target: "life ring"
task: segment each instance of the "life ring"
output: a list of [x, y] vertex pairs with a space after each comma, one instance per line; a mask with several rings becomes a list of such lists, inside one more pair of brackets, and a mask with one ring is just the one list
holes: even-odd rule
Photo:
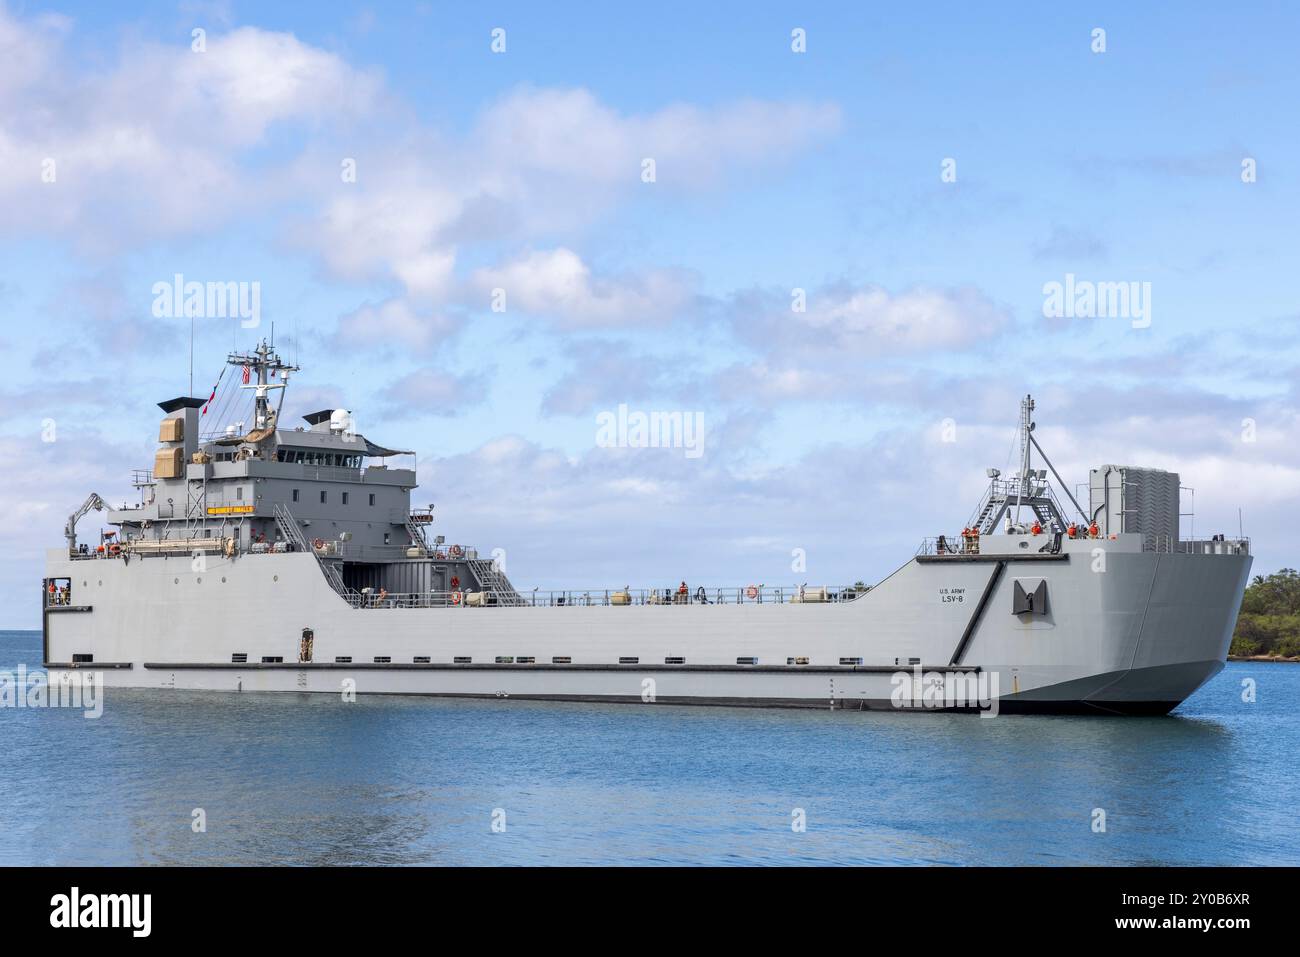
[[451, 601], [454, 606], [460, 604], [462, 599], [460, 591], [454, 591], [451, 596]]
[[458, 577], [453, 576], [450, 581], [450, 586], [453, 591], [458, 590], [460, 586], [460, 581]]
[[313, 541], [313, 548], [320, 549], [324, 547], [325, 543], [322, 539], [318, 538]]
[[464, 552], [461, 546], [457, 545], [453, 545], [450, 550], [450, 553], [453, 558], [458, 558], [462, 556]]
[[758, 588], [754, 585], [751, 584], [746, 588], [745, 593], [747, 597], [753, 599], [758, 596]]

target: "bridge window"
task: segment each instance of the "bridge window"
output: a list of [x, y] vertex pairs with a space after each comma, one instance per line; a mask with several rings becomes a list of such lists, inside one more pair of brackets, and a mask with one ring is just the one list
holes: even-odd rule
[[453, 658], [453, 664], [468, 664], [472, 663], [472, 657], [464, 656], [458, 656]]
[[352, 659], [351, 656], [336, 656], [335, 663], [352, 663]]
[[292, 489], [291, 500], [295, 503], [299, 501], [299, 489]]
[[231, 663], [247, 663], [247, 653], [232, 653], [231, 658]]
[[391, 656], [376, 656], [374, 659], [374, 663], [391, 663]]
[[283, 663], [283, 656], [263, 656], [261, 659], [262, 663]]
[[840, 665], [861, 665], [864, 660], [860, 657], [842, 657], [838, 659]]
[[639, 657], [624, 656], [619, 658], [619, 664], [624, 665], [634, 665], [639, 663]]
[[494, 663], [501, 664], [510, 664], [514, 663], [514, 658], [511, 656], [497, 656]]
[[93, 654], [86, 653], [72, 654], [72, 663], [93, 663]]
[[324, 505], [327, 501], [327, 490], [321, 490], [319, 494], [320, 498], [320, 503]]
[[686, 663], [685, 657], [677, 656], [671, 656], [664, 659], [664, 663], [667, 665], [682, 665]]
[[736, 661], [737, 665], [758, 665], [758, 657], [737, 657]]
[[421, 664], [421, 663], [426, 664], [431, 663], [431, 658], [428, 656], [415, 656], [412, 663]]
[[375, 501], [376, 497], [374, 493], [369, 493], [369, 505], [373, 507], [375, 505]]
[[556, 656], [552, 658], [552, 664], [571, 664], [572, 660], [570, 656]]
[[516, 658], [516, 663], [523, 664], [535, 664], [535, 657], [529, 656], [520, 656]]
[[809, 657], [787, 657], [787, 665], [805, 665], [809, 664]]
[[341, 499], [342, 505], [347, 505], [349, 501], [349, 492], [341, 492], [342, 497]]

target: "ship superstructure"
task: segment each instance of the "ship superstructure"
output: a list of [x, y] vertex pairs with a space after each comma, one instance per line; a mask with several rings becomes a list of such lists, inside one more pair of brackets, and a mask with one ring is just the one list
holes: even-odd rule
[[[264, 341], [252, 352], [230, 354], [227, 361], [241, 380], [228, 388], [252, 394], [250, 422], [239, 421], [207, 433], [202, 431], [203, 414], [218, 398], [179, 397], [158, 403], [163, 413], [153, 470], [138, 470], [132, 478], [141, 500], [135, 507], [110, 508], [96, 493], [69, 520], [65, 530], [70, 554], [125, 558], [175, 555], [223, 557], [299, 552], [315, 556], [326, 579], [339, 595], [354, 604], [392, 594], [465, 594], [505, 605], [521, 601], [507, 579], [474, 549], [426, 537], [434, 508], [411, 508], [410, 493], [417, 485], [412, 452], [381, 447], [354, 430], [348, 409], [327, 409], [304, 416], [305, 426], [280, 427], [280, 413], [291, 374], [300, 370], [288, 364]], [[107, 512], [107, 522], [120, 530], [97, 544], [77, 544], [76, 521], [93, 508]]]
[[[1086, 509], [1070, 492], [1034, 437], [1033, 399], [1021, 403], [1019, 469], [1008, 478], [990, 468], [988, 490], [963, 529], [925, 539], [915, 555], [875, 586], [596, 588], [520, 594], [491, 556], [432, 534], [433, 506], [412, 509], [413, 453], [378, 445], [355, 431], [347, 409], [321, 410], [292, 428], [280, 422], [284, 393], [297, 370], [264, 342], [251, 352], [230, 354], [227, 395], [252, 395], [246, 419], [202, 431], [216, 396], [165, 400], [154, 469], [136, 474], [139, 505], [111, 509], [96, 493], [68, 520], [66, 547], [50, 551], [43, 586], [45, 660], [53, 680], [69, 680], [80, 669], [95, 669], [113, 687], [424, 694], [628, 701], [1007, 712], [1164, 713], [1222, 668], [1251, 563], [1246, 539], [1180, 540], [1178, 475], [1110, 464], [1092, 472]], [[94, 543], [77, 541], [78, 519], [102, 509], [110, 526]]]

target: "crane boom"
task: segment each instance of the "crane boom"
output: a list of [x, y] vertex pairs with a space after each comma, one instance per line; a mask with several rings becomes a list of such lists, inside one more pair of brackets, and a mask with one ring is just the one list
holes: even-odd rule
[[92, 492], [86, 500], [74, 513], [69, 516], [65, 529], [65, 536], [67, 540], [70, 553], [75, 552], [77, 547], [76, 538], [76, 523], [91, 510], [106, 510], [108, 506], [101, 496], [96, 493]]

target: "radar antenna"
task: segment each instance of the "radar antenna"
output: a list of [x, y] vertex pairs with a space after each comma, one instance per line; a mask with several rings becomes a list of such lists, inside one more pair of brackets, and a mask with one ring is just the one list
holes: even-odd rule
[[[265, 338], [253, 352], [232, 352], [228, 355], [227, 364], [241, 366], [243, 370], [242, 388], [255, 390], [254, 429], [259, 430], [274, 426], [279, 416], [290, 374], [299, 371], [298, 366], [283, 362], [272, 346]], [[274, 411], [270, 410], [269, 395], [272, 389], [280, 389], [280, 398]], [[280, 382], [272, 381], [278, 376]]]

